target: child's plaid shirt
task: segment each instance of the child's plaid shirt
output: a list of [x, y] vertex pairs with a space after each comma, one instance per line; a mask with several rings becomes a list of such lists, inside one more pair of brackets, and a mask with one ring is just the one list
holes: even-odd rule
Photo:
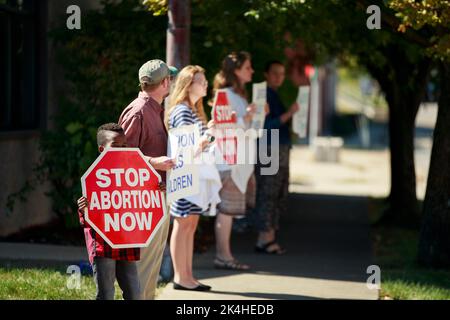
[[92, 264], [94, 260], [94, 257], [101, 257], [110, 258], [116, 260], [136, 261], [140, 260], [140, 248], [114, 249], [105, 242], [85, 221], [84, 217], [84, 213], [82, 210], [78, 210], [78, 213], [81, 226], [84, 227], [84, 232], [89, 259], [90, 263]]

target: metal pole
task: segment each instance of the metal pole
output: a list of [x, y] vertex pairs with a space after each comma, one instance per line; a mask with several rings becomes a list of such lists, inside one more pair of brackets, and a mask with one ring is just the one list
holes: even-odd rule
[[320, 108], [319, 101], [320, 97], [319, 76], [319, 69], [320, 69], [317, 65], [315, 68], [315, 73], [311, 81], [311, 95], [310, 114], [309, 137], [309, 142], [310, 146], [314, 146], [314, 139], [318, 136], [319, 128], [319, 106]]

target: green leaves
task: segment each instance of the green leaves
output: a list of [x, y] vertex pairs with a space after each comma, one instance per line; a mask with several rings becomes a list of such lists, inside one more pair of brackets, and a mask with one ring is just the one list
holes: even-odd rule
[[409, 27], [418, 31], [426, 31], [428, 44], [427, 53], [435, 59], [440, 60], [446, 60], [450, 61], [450, 42], [449, 38], [450, 30], [450, 1], [446, 0], [421, 0], [417, 1], [403, 0], [390, 0], [389, 7], [396, 11], [396, 15], [402, 22], [399, 26], [398, 31], [405, 33]]
[[[56, 45], [58, 63], [63, 66], [65, 79], [69, 84], [69, 89], [62, 93], [58, 106], [59, 111], [54, 119], [55, 129], [45, 134], [41, 141], [42, 157], [36, 172], [40, 182], [49, 179], [53, 187], [51, 194], [55, 212], [62, 216], [74, 214], [75, 201], [80, 194], [79, 179], [98, 154], [95, 139], [97, 127], [106, 122], [116, 122], [121, 112], [138, 94], [137, 71], [144, 61], [154, 58], [165, 59], [168, 0], [102, 0], [103, 10], [83, 13], [83, 29], [73, 33], [65, 27], [65, 21], [60, 21], [60, 27], [49, 32]], [[203, 65], [210, 83], [219, 70], [221, 61], [231, 50], [245, 50], [251, 52], [253, 66], [255, 70], [254, 81], [262, 81], [264, 66], [267, 60], [276, 59], [286, 62], [285, 50], [290, 48], [296, 53], [299, 38], [303, 40], [309, 57], [317, 63], [328, 61], [332, 57], [356, 57], [360, 64], [370, 64], [383, 68], [390, 63], [384, 50], [393, 44], [402, 42], [410, 60], [417, 59], [423, 53], [419, 47], [404, 40], [401, 35], [389, 30], [371, 31], [367, 29], [365, 8], [358, 7], [353, 0], [281, 0], [277, 1], [257, 0], [191, 0], [191, 63]], [[436, 34], [435, 52], [448, 52], [449, 37]], [[389, 9], [380, 0], [374, 0], [386, 13]], [[421, 16], [429, 16], [429, 8], [421, 12]], [[405, 18], [412, 19], [406, 12], [399, 11]], [[438, 19], [445, 20], [447, 10]], [[437, 0], [424, 2], [439, 4]], [[435, 23], [436, 18], [431, 17], [431, 23]], [[405, 1], [390, 1], [400, 4]]]
[[78, 122], [73, 122], [71, 123], [70, 123], [66, 126], [66, 130], [69, 134], [73, 134], [82, 129], [84, 127]]
[[142, 2], [144, 6], [146, 6], [148, 10], [152, 12], [154, 16], [159, 16], [167, 14], [168, 8], [168, 1], [166, 0], [143, 0]]

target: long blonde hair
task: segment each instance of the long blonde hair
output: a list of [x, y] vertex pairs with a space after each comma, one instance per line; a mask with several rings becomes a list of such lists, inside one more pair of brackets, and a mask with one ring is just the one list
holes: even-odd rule
[[245, 87], [239, 80], [235, 74], [235, 70], [240, 69], [247, 60], [251, 60], [251, 55], [247, 52], [241, 51], [239, 52], [233, 52], [228, 55], [223, 59], [221, 68], [220, 72], [216, 74], [214, 81], [213, 90], [214, 94], [218, 89], [222, 89], [228, 87], [232, 87], [235, 92], [245, 98], [247, 98], [247, 93]]
[[190, 101], [189, 94], [189, 89], [193, 82], [194, 76], [198, 73], [205, 73], [205, 69], [197, 65], [189, 65], [184, 67], [177, 76], [173, 91], [170, 96], [169, 101], [169, 107], [166, 113], [165, 122], [168, 129], [169, 125], [168, 123], [170, 116], [173, 111], [178, 104], [187, 104], [189, 108], [193, 111], [204, 124], [206, 124], [207, 118], [204, 110], [203, 103], [203, 99], [201, 98], [194, 104]]

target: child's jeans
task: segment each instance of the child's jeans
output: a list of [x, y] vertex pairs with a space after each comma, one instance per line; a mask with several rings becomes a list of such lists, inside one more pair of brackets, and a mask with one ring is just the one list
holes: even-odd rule
[[126, 300], [140, 300], [140, 288], [137, 270], [136, 261], [130, 261], [114, 260], [109, 258], [99, 257], [95, 257], [93, 264], [93, 274], [97, 289], [96, 300], [114, 300], [115, 290], [114, 284], [116, 277], [118, 282], [118, 283], [123, 292], [123, 298]]

